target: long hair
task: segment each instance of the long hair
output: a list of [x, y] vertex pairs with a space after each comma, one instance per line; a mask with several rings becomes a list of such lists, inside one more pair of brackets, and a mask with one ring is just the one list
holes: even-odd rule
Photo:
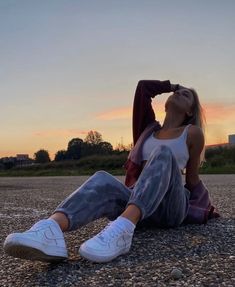
[[[191, 91], [193, 95], [194, 101], [192, 108], [192, 116], [187, 116], [184, 121], [183, 124], [184, 125], [192, 124], [198, 126], [202, 131], [204, 135], [205, 131], [205, 125], [206, 121], [204, 112], [199, 100], [199, 98], [197, 92], [192, 88], [188, 89]], [[205, 160], [205, 145], [201, 154], [200, 158], [201, 166]]]

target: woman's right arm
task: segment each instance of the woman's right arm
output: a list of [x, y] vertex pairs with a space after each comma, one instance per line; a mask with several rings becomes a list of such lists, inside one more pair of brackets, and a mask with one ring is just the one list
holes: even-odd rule
[[155, 114], [152, 107], [152, 98], [159, 94], [170, 92], [175, 90], [177, 85], [171, 85], [170, 81], [148, 80], [142, 80], [138, 82], [135, 94], [133, 108], [133, 123], [132, 121], [133, 129], [133, 143], [135, 144], [139, 137], [143, 131], [151, 122], [155, 121]]

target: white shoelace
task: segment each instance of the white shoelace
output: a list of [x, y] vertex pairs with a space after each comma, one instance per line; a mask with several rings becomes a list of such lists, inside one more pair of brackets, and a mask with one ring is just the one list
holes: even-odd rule
[[97, 238], [106, 243], [110, 242], [112, 239], [117, 238], [120, 234], [121, 230], [119, 230], [121, 229], [117, 230], [115, 225], [115, 227], [112, 226], [112, 222], [110, 222], [103, 230], [96, 235]]
[[49, 226], [51, 224], [46, 221], [42, 222], [43, 221], [40, 221], [38, 222], [31, 227], [28, 231], [38, 231], [43, 230]]

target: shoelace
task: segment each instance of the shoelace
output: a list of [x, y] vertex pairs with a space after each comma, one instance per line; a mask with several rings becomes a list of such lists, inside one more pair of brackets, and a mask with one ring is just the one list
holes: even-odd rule
[[50, 225], [49, 223], [45, 221], [46, 222], [39, 222], [32, 226], [29, 230], [30, 231], [37, 231], [44, 230], [46, 228]]
[[120, 231], [119, 231], [112, 227], [112, 222], [110, 223], [100, 232], [95, 236], [104, 242], [109, 242], [114, 238], [118, 237], [120, 234], [121, 229]]

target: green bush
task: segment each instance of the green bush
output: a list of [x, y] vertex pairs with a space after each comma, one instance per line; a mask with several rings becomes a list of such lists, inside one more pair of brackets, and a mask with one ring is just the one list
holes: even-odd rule
[[1, 171], [0, 174], [2, 176], [42, 176], [46, 175], [50, 176], [57, 175], [89, 175], [99, 170], [105, 170], [111, 173], [120, 175], [125, 173], [123, 166], [127, 158], [127, 153], [119, 153], [121, 154], [109, 155], [95, 155], [87, 157], [82, 158], [79, 160], [70, 160], [53, 162], [42, 164], [34, 164], [29, 166], [21, 167], [15, 167], [8, 171]]
[[[123, 166], [127, 159], [128, 152], [121, 152], [116, 154], [108, 155], [95, 155], [84, 157], [78, 160], [71, 160], [55, 161], [47, 163], [41, 164], [33, 164], [28, 166], [22, 167], [14, 167], [8, 170], [0, 170], [0, 176], [49, 176], [78, 175], [90, 175], [99, 170], [104, 170], [112, 174], [117, 175], [125, 175], [125, 170]], [[206, 151], [206, 161], [200, 169], [200, 173], [206, 174], [211, 173], [235, 173], [235, 147], [227, 148], [223, 148], [219, 147], [221, 148]]]

